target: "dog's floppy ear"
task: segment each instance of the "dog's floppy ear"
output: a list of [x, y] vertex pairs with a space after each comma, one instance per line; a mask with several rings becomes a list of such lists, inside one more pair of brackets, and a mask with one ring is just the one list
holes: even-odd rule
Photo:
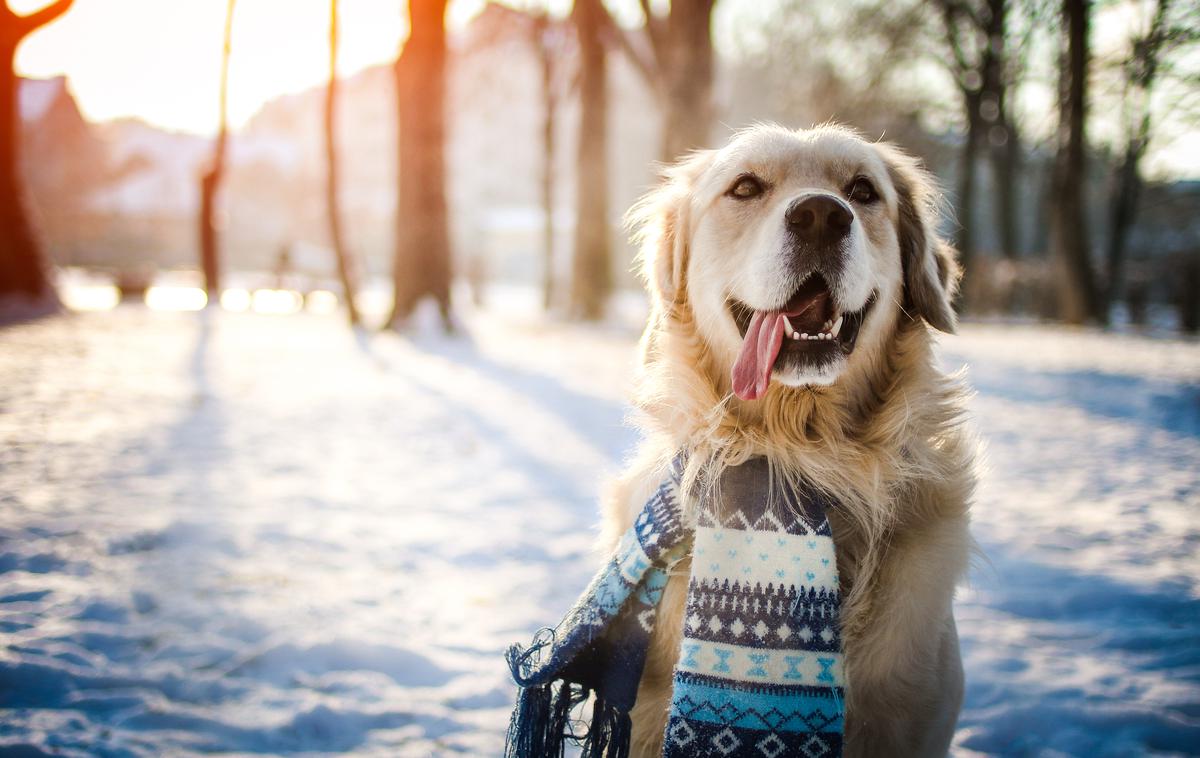
[[936, 226], [938, 198], [933, 180], [915, 159], [892, 147], [881, 145], [897, 195], [898, 205], [897, 231], [904, 275], [905, 307], [911, 314], [921, 316], [934, 328], [949, 334], [956, 330], [956, 318], [953, 303], [961, 273], [954, 248], [938, 237]]
[[699, 151], [664, 169], [659, 185], [641, 198], [628, 214], [627, 223], [633, 230], [639, 244], [640, 272], [648, 288], [664, 308], [672, 309], [687, 303], [686, 273], [688, 257], [690, 202], [694, 182], [707, 166], [712, 155], [711, 151]]

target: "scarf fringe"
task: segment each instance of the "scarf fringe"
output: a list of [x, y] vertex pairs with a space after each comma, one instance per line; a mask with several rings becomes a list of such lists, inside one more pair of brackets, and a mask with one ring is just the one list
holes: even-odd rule
[[587, 700], [593, 694], [588, 689], [563, 681], [532, 687], [521, 687], [506, 737], [504, 758], [545, 758], [562, 757], [569, 742], [581, 747], [581, 758], [629, 758], [632, 723], [629, 714], [597, 697], [594, 702], [591, 722], [585, 734], [579, 735], [570, 717], [572, 711]]
[[582, 746], [582, 758], [629, 758], [630, 749], [632, 722], [629, 714], [607, 703], [598, 696], [593, 706], [592, 722]]

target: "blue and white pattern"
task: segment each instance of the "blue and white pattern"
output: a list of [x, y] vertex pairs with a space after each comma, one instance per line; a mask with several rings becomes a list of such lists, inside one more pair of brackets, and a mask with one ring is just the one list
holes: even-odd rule
[[[512, 646], [507, 656], [514, 678], [522, 688], [506, 745], [506, 756], [525, 758], [560, 755], [566, 740], [580, 741], [588, 758], [629, 755], [630, 711], [634, 704], [657, 611], [670, 570], [690, 551], [693, 557], [681, 646], [663, 752], [666, 758], [693, 756], [818, 757], [842, 754], [844, 673], [838, 619], [839, 610], [838, 575], [825, 501], [814, 493], [774, 487], [766, 459], [754, 459], [726, 470], [697, 507], [698, 521], [693, 528], [683, 522], [680, 490], [681, 460], [674, 461], [669, 477], [652, 496], [607, 563], [556, 629], [541, 632], [530, 647]], [[592, 722], [580, 738], [570, 723], [570, 710], [591, 697], [593, 701]]]
[[703, 500], [694, 534], [693, 561], [680, 655], [675, 674], [672, 704], [664, 745], [664, 756], [832, 756], [842, 754], [844, 675], [838, 622], [839, 602], [837, 570], [832, 536], [821, 499], [813, 493], [779, 492], [774, 498], [764, 489], [771, 480], [766, 460], [756, 459], [724, 473], [714, 497]]

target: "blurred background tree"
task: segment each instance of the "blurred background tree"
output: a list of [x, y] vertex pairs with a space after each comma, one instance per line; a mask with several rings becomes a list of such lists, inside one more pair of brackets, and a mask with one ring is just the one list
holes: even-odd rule
[[359, 325], [360, 319], [356, 303], [356, 288], [353, 281], [354, 268], [342, 233], [339, 188], [339, 170], [336, 125], [336, 112], [338, 88], [337, 63], [339, 39], [338, 14], [339, 0], [330, 0], [329, 57], [329, 75], [324, 113], [324, 125], [326, 156], [326, 199], [330, 241], [334, 251], [339, 279], [342, 286], [343, 299], [351, 325]]
[[602, 317], [613, 286], [611, 230], [609, 209], [608, 94], [607, 52], [603, 35], [608, 17], [601, 0], [576, 0], [572, 13], [579, 48], [579, 130], [577, 143], [576, 210], [570, 315], [585, 320], [597, 320]]
[[446, 50], [445, 27], [446, 0], [410, 0], [408, 4], [409, 36], [394, 66], [398, 109], [398, 194], [395, 253], [393, 272], [394, 302], [387, 324], [393, 328], [401, 327], [426, 295], [436, 300], [445, 330], [452, 331], [451, 302], [451, 254], [447, 215], [445, 157], [445, 102]]
[[555, 158], [557, 154], [556, 126], [560, 100], [562, 62], [566, 59], [565, 47], [569, 30], [565, 24], [553, 18], [543, 9], [533, 14], [530, 32], [532, 43], [537, 51], [540, 74], [542, 105], [541, 138], [541, 202], [543, 217], [542, 238], [543, 252], [542, 287], [542, 308], [549, 313], [555, 305], [557, 297], [555, 255]]
[[638, 0], [644, 21], [639, 34], [634, 30], [620, 28], [607, 17], [608, 26], [623, 50], [659, 101], [662, 114], [660, 158], [667, 162], [675, 160], [690, 150], [711, 146], [711, 129], [714, 118], [712, 98], [715, 73], [712, 22], [716, 0], [679, 0], [670, 4], [665, 13], [656, 13], [649, 0]]
[[962, 220], [956, 240], [964, 269], [970, 269], [975, 255], [975, 189], [978, 182], [976, 166], [982, 152], [990, 158], [995, 180], [994, 211], [1001, 252], [1007, 258], [1017, 258], [1020, 249], [1015, 202], [1016, 182], [1020, 169], [1020, 138], [1013, 122], [1008, 87], [1020, 70], [1019, 61], [1010, 60], [1010, 52], [1022, 46], [1012, 44], [1010, 18], [1011, 2], [1007, 0], [988, 0], [972, 3], [959, 0], [938, 0], [944, 46], [949, 54], [944, 58], [961, 97], [965, 127], [956, 196], [958, 218]]
[[211, 157], [201, 176], [199, 227], [200, 255], [206, 296], [208, 304], [217, 304], [221, 293], [221, 254], [216, 202], [225, 171], [228, 136], [228, 84], [233, 22], [236, 0], [228, 0], [226, 12], [221, 58], [218, 127]]
[[1097, 286], [1089, 253], [1089, 238], [1085, 215], [1086, 147], [1086, 130], [1090, 52], [1091, 4], [1089, 0], [1062, 0], [1062, 27], [1065, 38], [1065, 47], [1060, 65], [1059, 112], [1050, 225], [1052, 250], [1058, 294], [1058, 316], [1068, 323], [1079, 324], [1100, 319]]
[[58, 306], [58, 298], [51, 280], [38, 236], [31, 223], [20, 170], [20, 148], [21, 134], [18, 107], [18, 80], [14, 68], [17, 48], [28, 35], [58, 18], [71, 7], [73, 0], [58, 0], [31, 14], [19, 16], [4, 1], [0, 3], [0, 297], [21, 299], [33, 313], [55, 310]]
[[[1154, 104], [1156, 96], [1163, 88], [1192, 90], [1191, 102], [1181, 98], [1174, 103], [1175, 110], [1184, 117], [1194, 119], [1197, 112], [1194, 94], [1200, 87], [1200, 75], [1181, 68], [1181, 57], [1193, 54], [1200, 39], [1200, 5], [1154, 0], [1135, 19], [1130, 38], [1124, 50], [1105, 63], [1108, 70], [1116, 74], [1119, 97], [1120, 131], [1114, 149], [1118, 156], [1108, 200], [1108, 233], [1100, 311], [1104, 323], [1110, 323], [1112, 306], [1126, 298], [1126, 260], [1130, 234], [1136, 220], [1143, 184], [1142, 161], [1155, 135], [1156, 122]], [[1145, 283], [1138, 280], [1133, 294], [1134, 301], [1140, 301]]]

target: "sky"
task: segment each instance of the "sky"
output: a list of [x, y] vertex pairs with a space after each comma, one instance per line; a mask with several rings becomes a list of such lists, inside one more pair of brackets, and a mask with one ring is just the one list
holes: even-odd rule
[[[77, 0], [69, 12], [25, 41], [18, 52], [16, 69], [23, 76], [44, 77], [66, 74], [81, 112], [92, 122], [131, 117], [171, 130], [210, 135], [216, 131], [221, 44], [226, 4], [223, 0]], [[271, 98], [319, 85], [327, 76], [329, 0], [237, 0], [230, 72], [229, 119], [235, 128], [243, 124]], [[343, 76], [394, 59], [407, 32], [404, 0], [340, 0], [342, 35], [339, 69]], [[1200, 178], [1200, 131], [1189, 129], [1172, 133], [1146, 160], [1151, 176]], [[718, 48], [732, 36], [730, 29], [739, 17], [759, 14], [772, 3], [757, 0], [735, 0], [719, 4], [715, 24]], [[482, 8], [486, 0], [452, 0], [448, 20], [450, 28], [461, 28]], [[1110, 10], [1097, 18], [1096, 45], [1101, 48], [1122, 19]], [[634, 0], [613, 0], [614, 10], [622, 21], [635, 24], [638, 16]], [[566, 13], [571, 0], [507, 0], [514, 5], [550, 5], [555, 13]], [[7, 0], [17, 13], [28, 13], [45, 5], [49, 0]], [[1105, 125], [1101, 113], [1095, 128], [1103, 136]]]
[[[77, 0], [68, 14], [26, 41], [18, 52], [17, 67], [20, 74], [39, 77], [67, 73], [81, 111], [92, 122], [134, 116], [167, 129], [209, 134], [216, 130], [221, 46], [226, 3], [221, 0]], [[241, 125], [271, 97], [309, 87], [325, 79], [328, 63], [328, 0], [240, 0], [235, 11], [228, 111], [233, 125]], [[402, 3], [390, 0], [342, 0], [342, 43], [339, 70], [347, 74], [395, 57], [406, 31]], [[46, 4], [46, 0], [8, 0], [14, 9], [24, 13]]]
[[[76, 0], [71, 9], [57, 21], [32, 35], [19, 49], [16, 66], [19, 74], [36, 78], [66, 74], [81, 111], [91, 122], [133, 116], [167, 129], [202, 134], [215, 134], [217, 123], [220, 58], [226, 7], [224, 0]], [[244, 123], [267, 101], [282, 94], [304, 90], [326, 80], [328, 67], [329, 0], [236, 0], [230, 68], [229, 119], [235, 127]], [[340, 0], [341, 40], [338, 71], [345, 75], [394, 59], [408, 31], [404, 0]], [[450, 28], [462, 28], [485, 4], [485, 0], [454, 0], [447, 15]], [[50, 0], [7, 0], [12, 9], [23, 15], [45, 6]], [[565, 14], [569, 1], [551, 0], [551, 8]], [[515, 0], [508, 4], [542, 5], [534, 0]]]

